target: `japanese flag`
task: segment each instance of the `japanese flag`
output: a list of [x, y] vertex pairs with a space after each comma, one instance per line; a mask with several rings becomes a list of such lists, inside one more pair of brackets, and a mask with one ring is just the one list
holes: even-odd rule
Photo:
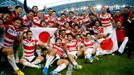
[[117, 50], [118, 49], [118, 45], [116, 35], [115, 29], [114, 28], [111, 34], [110, 32], [110, 34], [106, 39], [102, 39], [98, 40], [99, 44], [101, 49], [100, 54], [110, 54]]
[[53, 38], [51, 40], [52, 44], [54, 41], [54, 34], [57, 29], [58, 28], [42, 28], [36, 27], [38, 28], [30, 28], [31, 32], [32, 30], [33, 36], [33, 37], [43, 43], [47, 43], [50, 37], [53, 36]]

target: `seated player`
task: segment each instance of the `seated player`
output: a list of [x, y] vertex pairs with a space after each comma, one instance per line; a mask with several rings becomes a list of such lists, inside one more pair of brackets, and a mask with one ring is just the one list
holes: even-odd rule
[[93, 56], [95, 55], [96, 51], [95, 44], [93, 39], [91, 39], [91, 35], [88, 33], [87, 32], [86, 37], [84, 40], [84, 47], [85, 45], [87, 52], [88, 50], [88, 54], [89, 56], [84, 57], [87, 58], [91, 64], [93, 61]]
[[82, 69], [82, 66], [77, 63], [75, 59], [77, 59], [77, 56], [80, 56], [82, 51], [77, 49], [77, 43], [75, 39], [74, 41], [72, 34], [69, 33], [67, 36], [67, 40], [65, 44], [65, 50], [67, 50], [68, 57], [70, 61], [74, 66], [74, 69]]
[[[41, 56], [37, 56], [37, 57], [34, 55], [35, 45], [45, 46], [47, 45], [40, 42], [37, 42], [39, 41], [32, 38], [32, 33], [29, 29], [27, 32], [26, 30], [26, 38], [23, 38], [22, 41], [23, 55], [24, 56], [20, 59], [20, 63], [24, 65], [25, 66], [36, 68], [42, 68], [36, 64], [38, 64], [44, 60], [45, 59]], [[23, 34], [22, 32], [22, 38], [23, 36], [24, 32]]]
[[[56, 39], [55, 45], [54, 43], [51, 51], [46, 57], [47, 60], [45, 66], [43, 70], [43, 74], [48, 74], [48, 69], [51, 64], [55, 63], [59, 66], [58, 67], [50, 73], [53, 75], [55, 75], [59, 72], [65, 69], [69, 63], [70, 62], [66, 59], [64, 58], [68, 56], [64, 53], [64, 51], [62, 47], [62, 40], [58, 38], [59, 39]], [[55, 59], [55, 57], [56, 57], [56, 58]]]

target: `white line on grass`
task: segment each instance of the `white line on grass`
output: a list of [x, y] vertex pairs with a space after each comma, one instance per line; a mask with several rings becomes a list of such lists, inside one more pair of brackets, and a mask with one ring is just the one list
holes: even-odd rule
[[68, 69], [66, 73], [66, 75], [72, 75], [73, 69], [73, 65], [70, 63], [68, 67]]

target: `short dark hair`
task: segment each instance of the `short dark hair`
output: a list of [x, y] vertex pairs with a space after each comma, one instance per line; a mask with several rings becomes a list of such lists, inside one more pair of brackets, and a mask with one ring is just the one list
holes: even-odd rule
[[67, 37], [70, 35], [73, 37], [73, 36], [70, 32], [69, 34], [68, 32]]
[[71, 13], [75, 13], [73, 11], [69, 11], [69, 15]]
[[56, 38], [55, 42], [57, 42], [58, 40], [62, 40], [60, 38]]
[[63, 30], [59, 30], [59, 34], [63, 31], [65, 31], [65, 29], [61, 29]]
[[33, 6], [32, 9], [35, 7], [38, 8], [38, 6]]
[[130, 9], [130, 6], [125, 6], [124, 8]]
[[40, 24], [42, 24], [42, 22], [43, 22], [47, 23], [46, 22], [45, 20], [41, 20]]
[[31, 10], [30, 10], [26, 13], [29, 14], [30, 12], [35, 13]]
[[80, 36], [81, 38], [81, 35], [80, 34], [76, 34], [76, 36]]
[[97, 20], [100, 24], [100, 26], [102, 26], [102, 22], [98, 19], [97, 18], [94, 22], [94, 26], [95, 24], [95, 23]]
[[75, 24], [74, 27], [77, 26], [79, 28], [81, 27], [77, 24]]
[[48, 8], [48, 11], [51, 11], [49, 10], [55, 11], [51, 8]]
[[66, 15], [65, 13], [61, 13], [61, 17], [63, 15], [67, 16]]
[[27, 31], [26, 32], [26, 36], [29, 32], [32, 33], [32, 32], [33, 31], [29, 30]]
[[116, 9], [115, 11], [122, 11], [120, 9]]
[[22, 22], [21, 18], [17, 17], [16, 16], [13, 20], [14, 23], [16, 20], [20, 20]]
[[88, 34], [92, 35], [90, 33], [86, 33], [86, 37]]
[[21, 6], [16, 6], [15, 9], [22, 8], [24, 7]]

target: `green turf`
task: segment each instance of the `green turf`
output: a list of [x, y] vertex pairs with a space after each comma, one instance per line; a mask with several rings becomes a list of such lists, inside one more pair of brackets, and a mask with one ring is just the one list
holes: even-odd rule
[[[73, 71], [72, 75], [134, 75], [134, 61], [132, 61], [128, 60], [125, 56], [114, 56], [108, 55], [110, 56], [100, 56], [100, 61], [95, 61], [91, 64], [84, 62], [85, 61], [81, 58], [80, 58], [77, 60], [79, 64], [80, 64], [84, 67], [83, 68], [82, 70], [73, 70]], [[26, 68], [23, 69], [22, 67], [21, 69], [25, 74], [26, 75], [43, 75], [42, 73], [42, 69], [35, 69], [26, 67]], [[4, 71], [10, 73], [12, 75], [13, 75], [13, 70], [8, 64], [8, 66], [4, 64], [3, 66], [2, 64], [0, 68], [3, 68]], [[61, 72], [62, 75], [66, 75], [66, 71], [68, 70], [65, 70]], [[52, 70], [56, 67], [51, 68], [53, 67], [50, 67], [50, 70]]]
[[[72, 75], [134, 75], [134, 61], [129, 60], [126, 56], [127, 55], [119, 55], [121, 56], [117, 55], [113, 56], [112, 55], [108, 55], [106, 56], [99, 56], [100, 60], [98, 61], [94, 61], [92, 64], [84, 62], [84, 59], [82, 58], [80, 58], [77, 60], [79, 64], [83, 66], [83, 69], [81, 70], [73, 70]], [[27, 68], [23, 68], [20, 66], [22, 71], [26, 74], [24, 75], [43, 75], [42, 73], [42, 69], [36, 69], [25, 67]], [[0, 70], [4, 70], [5, 72], [6, 73], [10, 73], [5, 75], [14, 75], [13, 68], [12, 70], [11, 66], [8, 65], [4, 63], [2, 64], [0, 64]], [[61, 72], [62, 75], [66, 75], [67, 69]], [[57, 67], [50, 67], [49, 71], [50, 71], [56, 68]]]

